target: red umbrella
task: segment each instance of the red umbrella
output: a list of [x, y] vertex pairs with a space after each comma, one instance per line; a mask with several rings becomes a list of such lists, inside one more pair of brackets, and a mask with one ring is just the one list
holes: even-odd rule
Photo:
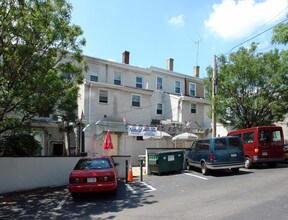
[[102, 145], [102, 147], [104, 150], [108, 150], [113, 149], [113, 146], [111, 136], [110, 131], [108, 130], [105, 136], [104, 141]]

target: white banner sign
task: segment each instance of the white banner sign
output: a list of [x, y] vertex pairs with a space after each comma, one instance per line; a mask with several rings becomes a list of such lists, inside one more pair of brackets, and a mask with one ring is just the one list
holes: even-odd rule
[[128, 136], [156, 136], [157, 132], [157, 127], [150, 127], [134, 126], [129, 126], [128, 129]]

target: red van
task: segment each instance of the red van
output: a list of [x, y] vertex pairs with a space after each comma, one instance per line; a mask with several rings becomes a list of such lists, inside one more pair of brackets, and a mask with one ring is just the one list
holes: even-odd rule
[[259, 126], [255, 127], [228, 132], [228, 136], [237, 136], [241, 139], [244, 148], [245, 164], [245, 168], [251, 168], [253, 163], [267, 163], [271, 167], [276, 167], [278, 164], [278, 162], [284, 161], [284, 153], [283, 149], [284, 145], [284, 140], [282, 127], [278, 126]]

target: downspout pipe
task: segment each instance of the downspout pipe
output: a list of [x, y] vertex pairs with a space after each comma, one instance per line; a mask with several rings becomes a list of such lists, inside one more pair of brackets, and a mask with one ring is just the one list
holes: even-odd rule
[[89, 101], [88, 106], [89, 106], [88, 109], [89, 112], [88, 117], [89, 115], [88, 120], [89, 125], [91, 121], [90, 122], [91, 118], [91, 101], [92, 89], [92, 85], [90, 82], [89, 87], [89, 96], [88, 101], [89, 99], [88, 103]]

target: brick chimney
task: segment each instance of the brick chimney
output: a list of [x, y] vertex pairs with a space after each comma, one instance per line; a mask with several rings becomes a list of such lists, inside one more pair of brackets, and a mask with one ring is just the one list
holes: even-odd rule
[[167, 61], [167, 65], [166, 66], [167, 70], [173, 71], [173, 62], [174, 62], [173, 58], [168, 58]]
[[130, 52], [125, 50], [122, 54], [122, 63], [125, 64], [129, 64], [129, 58]]
[[200, 66], [194, 66], [193, 68], [194, 72], [194, 76], [197, 77], [199, 77], [199, 72]]

